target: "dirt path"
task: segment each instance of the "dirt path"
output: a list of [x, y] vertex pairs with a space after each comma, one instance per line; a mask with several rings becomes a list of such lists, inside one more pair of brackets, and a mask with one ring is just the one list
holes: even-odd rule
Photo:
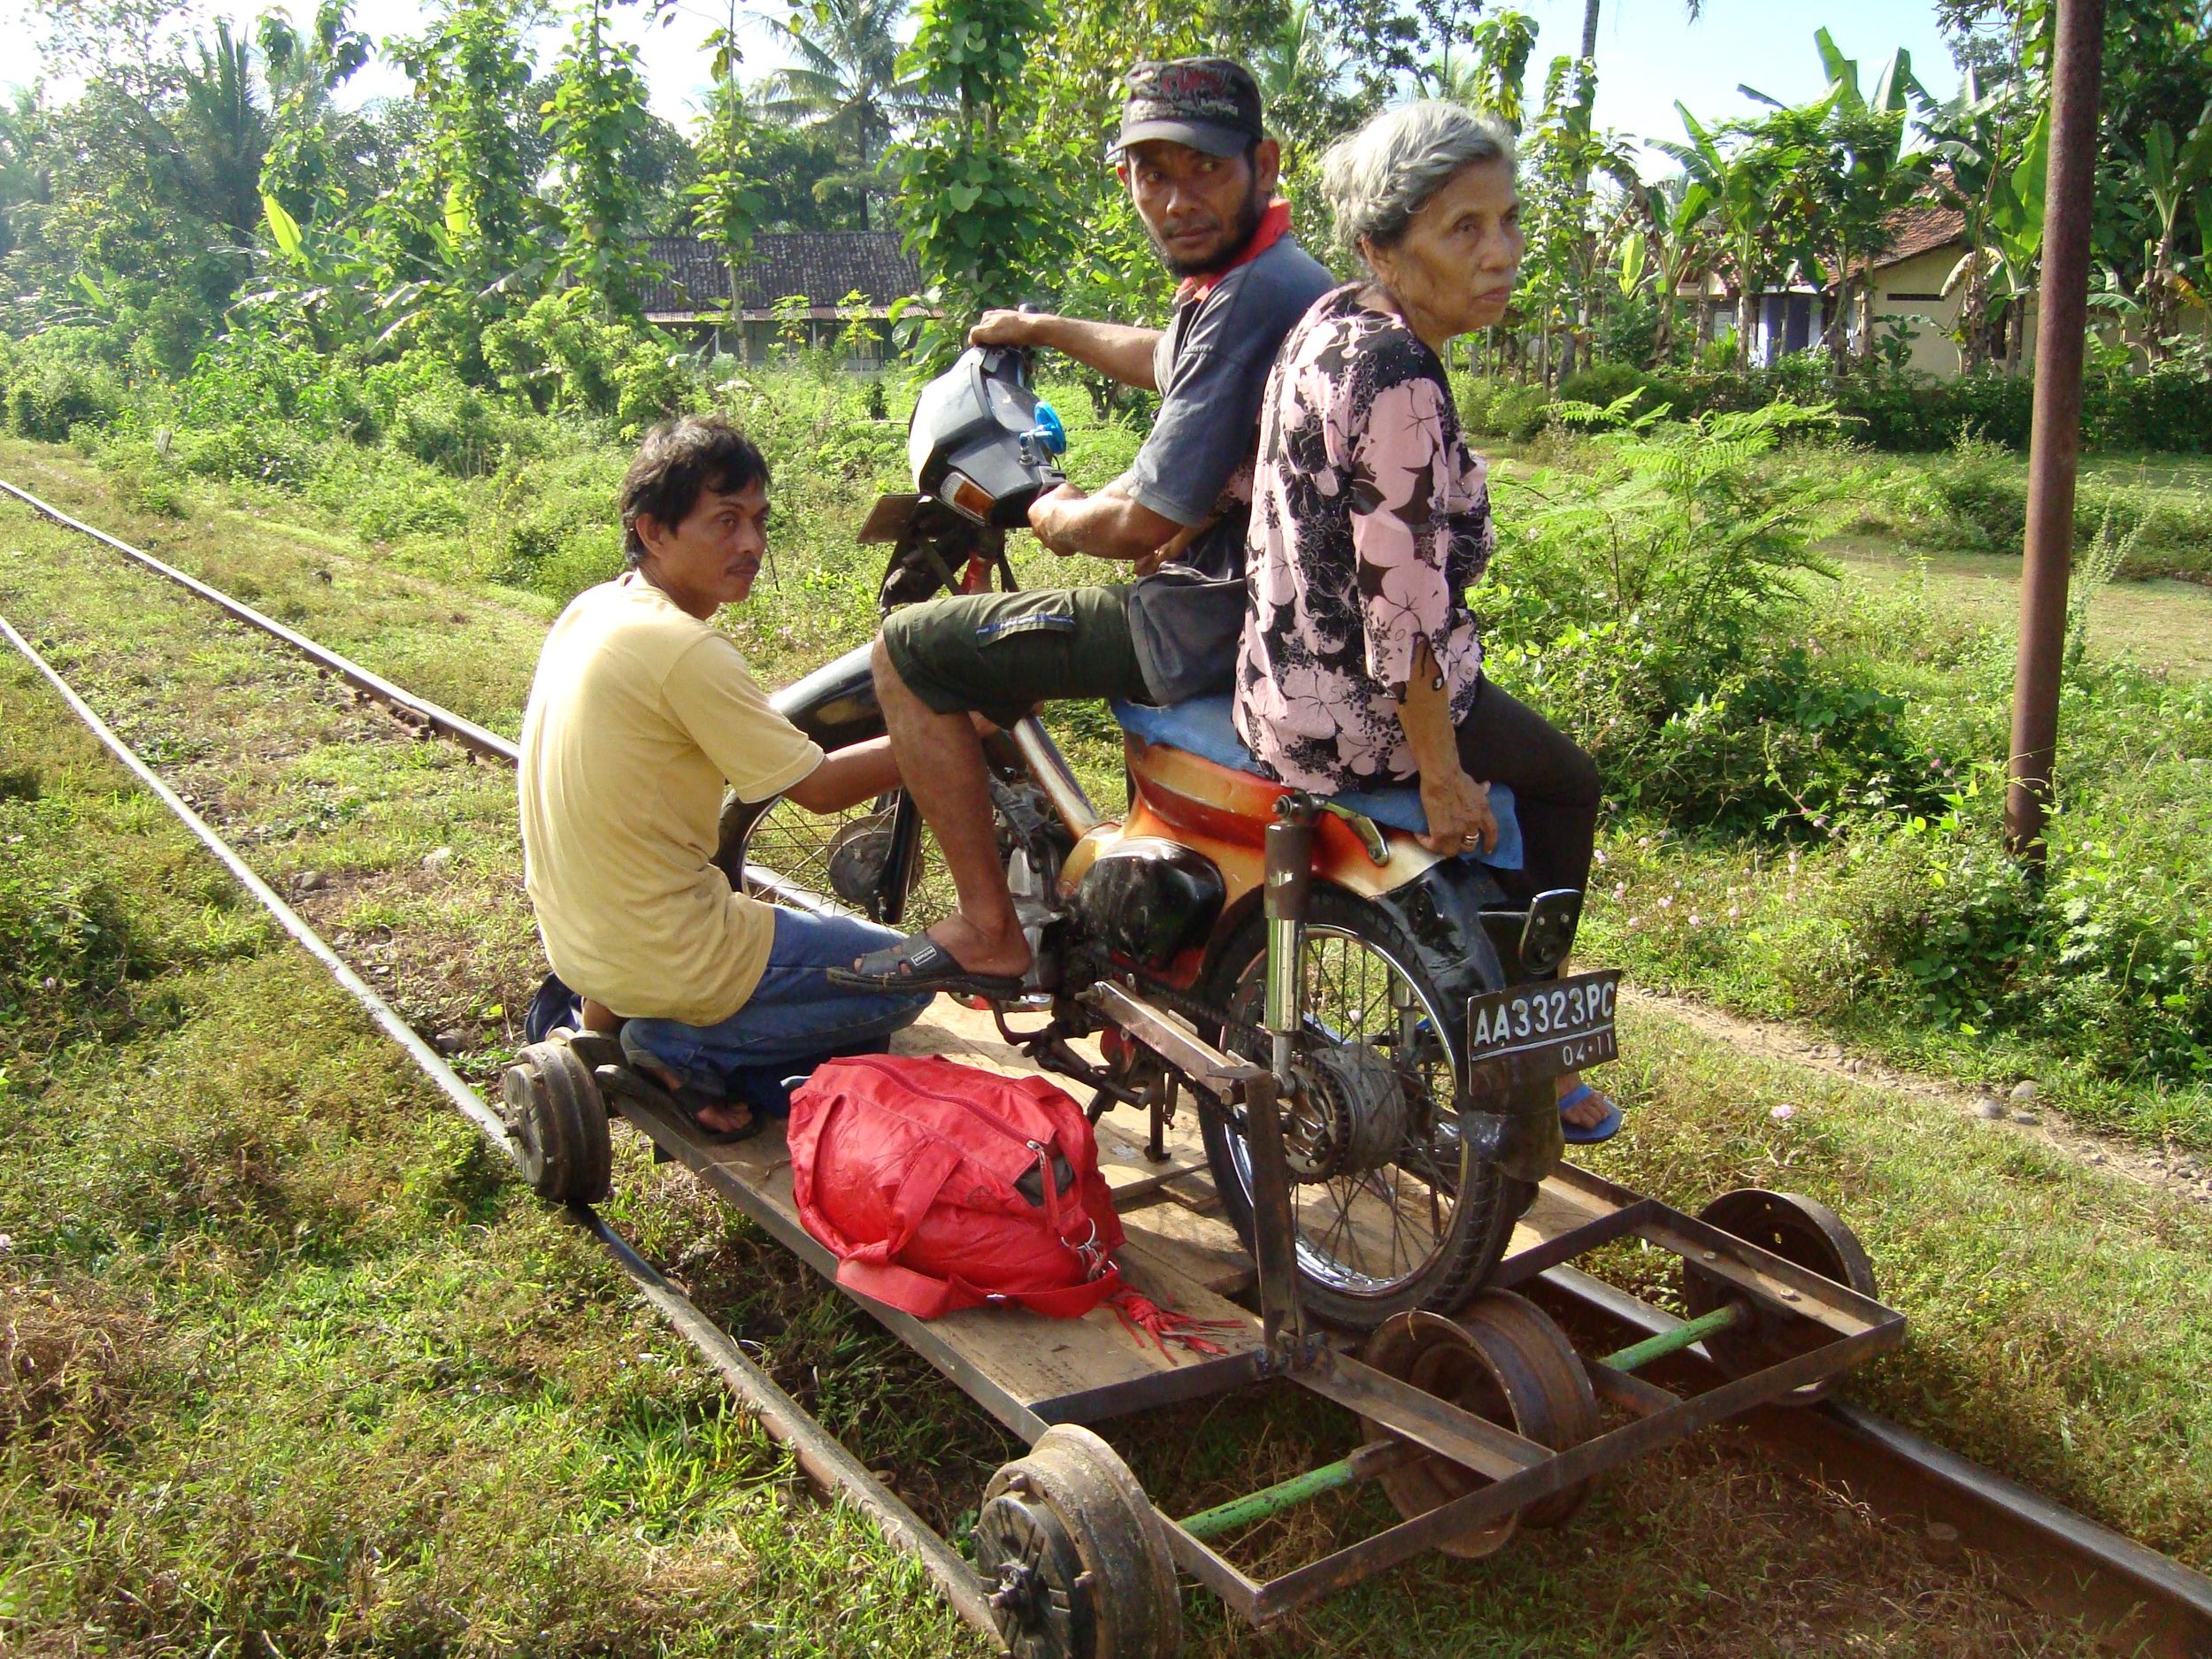
[[[2097, 651], [2127, 657], [2139, 665], [2191, 677], [2212, 676], [2212, 585], [2170, 580], [2108, 582], [2093, 596], [2089, 615], [2090, 644]], [[2020, 560], [2007, 555], [1964, 553], [1908, 553], [1886, 540], [1838, 536], [1822, 546], [1845, 564], [1847, 581], [1871, 593], [1894, 593], [1924, 582], [1926, 595], [1985, 626], [2010, 630], [2016, 626]]]
[[1628, 1002], [1663, 1013], [1734, 1049], [1817, 1074], [1932, 1102], [1994, 1133], [2015, 1133], [2084, 1164], [2195, 1203], [2212, 1206], [2212, 1165], [2183, 1152], [2156, 1153], [2121, 1139], [2080, 1132], [2032, 1098], [2016, 1101], [1987, 1093], [1963, 1090], [1948, 1081], [1890, 1067], [1787, 1024], [1749, 1019], [1689, 999], [1631, 987], [1624, 995]]

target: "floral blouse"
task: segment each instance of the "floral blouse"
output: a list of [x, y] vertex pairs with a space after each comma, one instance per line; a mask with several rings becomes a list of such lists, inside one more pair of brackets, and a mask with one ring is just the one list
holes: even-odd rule
[[1477, 695], [1482, 647], [1463, 594], [1482, 575], [1494, 548], [1484, 461], [1465, 447], [1440, 358], [1400, 320], [1362, 305], [1358, 283], [1326, 294], [1290, 332], [1263, 396], [1254, 504], [1248, 541], [1248, 611], [1236, 671], [1235, 726], [1264, 770], [1283, 782], [1318, 791], [1340, 792], [1410, 780], [1417, 772], [1397, 713], [1421, 645], [1428, 644], [1439, 665], [1455, 726], [1466, 718]]

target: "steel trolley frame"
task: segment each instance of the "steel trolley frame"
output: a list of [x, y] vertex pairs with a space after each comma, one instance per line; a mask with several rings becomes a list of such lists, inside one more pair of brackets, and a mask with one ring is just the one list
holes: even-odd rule
[[[1033, 1450], [987, 1488], [979, 1554], [995, 1498], [1008, 1515], [990, 1597], [1003, 1640], [1022, 1655], [1139, 1659], [1174, 1651], [1176, 1570], [1208, 1587], [1246, 1620], [1263, 1624], [1430, 1549], [1486, 1555], [1521, 1517], [1564, 1518], [1591, 1480], [1637, 1457], [1765, 1403], [1811, 1403], [1849, 1369], [1902, 1342], [1903, 1317], [1875, 1299], [1863, 1254], [1830, 1212], [1809, 1202], [1762, 1192], [1730, 1194], [1696, 1218], [1568, 1165], [1545, 1182], [1525, 1225], [1468, 1317], [1502, 1317], [1509, 1370], [1543, 1409], [1503, 1424], [1415, 1380], [1465, 1358], [1467, 1325], [1425, 1314], [1400, 1316], [1357, 1352], [1307, 1325], [1297, 1298], [1288, 1173], [1276, 1127], [1275, 1079], [1268, 1069], [1217, 1051], [1180, 1019], [1109, 981], [1083, 998], [1220, 1110], [1241, 1105], [1252, 1154], [1257, 1313], [1224, 1298], [1145, 1248], [1137, 1232], [1120, 1258], [1125, 1279], [1155, 1301], [1206, 1319], [1224, 1352], [1174, 1361], [1136, 1344], [1109, 1314], [1056, 1322], [1018, 1310], [981, 1307], [926, 1322], [856, 1296], [868, 1311]], [[611, 1041], [565, 1036], [526, 1050], [504, 1087], [508, 1116], [526, 1154], [557, 1182], [604, 1178], [604, 1158], [565, 1148], [563, 1127], [618, 1110], [666, 1157], [680, 1160], [816, 1270], [833, 1279], [836, 1259], [800, 1225], [780, 1134], [722, 1148], [707, 1144], [666, 1097], [622, 1065]], [[1360, 1417], [1368, 1441], [1346, 1458], [1189, 1517], [1160, 1516], [1104, 1443], [1072, 1428], [1269, 1380], [1290, 1381]], [[1636, 1238], [1681, 1257], [1693, 1317], [1680, 1321], [1642, 1303], [1657, 1334], [1601, 1358], [1578, 1356], [1539, 1311], [1506, 1293], [1601, 1245]], [[1251, 1578], [1216, 1546], [1223, 1536], [1319, 1494], [1380, 1479], [1405, 1518], [1386, 1529], [1265, 1581]], [[1686, 1398], [1636, 1374], [1653, 1360], [1702, 1343], [1732, 1379]], [[1117, 1205], [1133, 1210], [1188, 1167], [1119, 1188]], [[1595, 1402], [1620, 1409], [1627, 1420], [1601, 1432]], [[1517, 1360], [1510, 1350], [1540, 1325], [1551, 1333]]]

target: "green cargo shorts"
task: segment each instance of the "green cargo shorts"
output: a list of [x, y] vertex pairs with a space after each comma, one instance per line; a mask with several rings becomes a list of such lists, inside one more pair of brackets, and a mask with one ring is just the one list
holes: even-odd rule
[[892, 611], [883, 623], [883, 641], [900, 678], [925, 705], [942, 715], [979, 711], [1000, 726], [1010, 726], [1044, 700], [1100, 698], [1149, 700], [1126, 617], [1124, 588], [1092, 587], [1074, 589], [947, 596]]

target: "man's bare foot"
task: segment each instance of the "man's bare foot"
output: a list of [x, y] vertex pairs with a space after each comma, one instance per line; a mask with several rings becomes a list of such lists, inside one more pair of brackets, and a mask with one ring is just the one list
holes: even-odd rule
[[[1563, 1110], [1561, 1114], [1563, 1121], [1573, 1127], [1584, 1129], [1594, 1127], [1605, 1120], [1609, 1109], [1603, 1098], [1594, 1091], [1590, 1096]], [[1582, 1080], [1578, 1072], [1571, 1072], [1557, 1079], [1556, 1096], [1563, 1100], [1582, 1084]]]
[[965, 972], [1018, 978], [1027, 972], [1033, 959], [1026, 939], [1017, 925], [1009, 935], [985, 932], [957, 911], [926, 928], [926, 935], [949, 952]]
[[[730, 1134], [744, 1130], [752, 1121], [751, 1110], [739, 1102], [705, 1103], [689, 1113], [694, 1122], [712, 1134]], [[685, 1085], [671, 1071], [657, 1062], [634, 1055], [631, 1058], [632, 1066], [649, 1078], [672, 1096], [680, 1094]]]
[[718, 1134], [736, 1133], [749, 1127], [753, 1121], [751, 1110], [739, 1102], [703, 1104], [692, 1114], [695, 1123], [710, 1133]]

